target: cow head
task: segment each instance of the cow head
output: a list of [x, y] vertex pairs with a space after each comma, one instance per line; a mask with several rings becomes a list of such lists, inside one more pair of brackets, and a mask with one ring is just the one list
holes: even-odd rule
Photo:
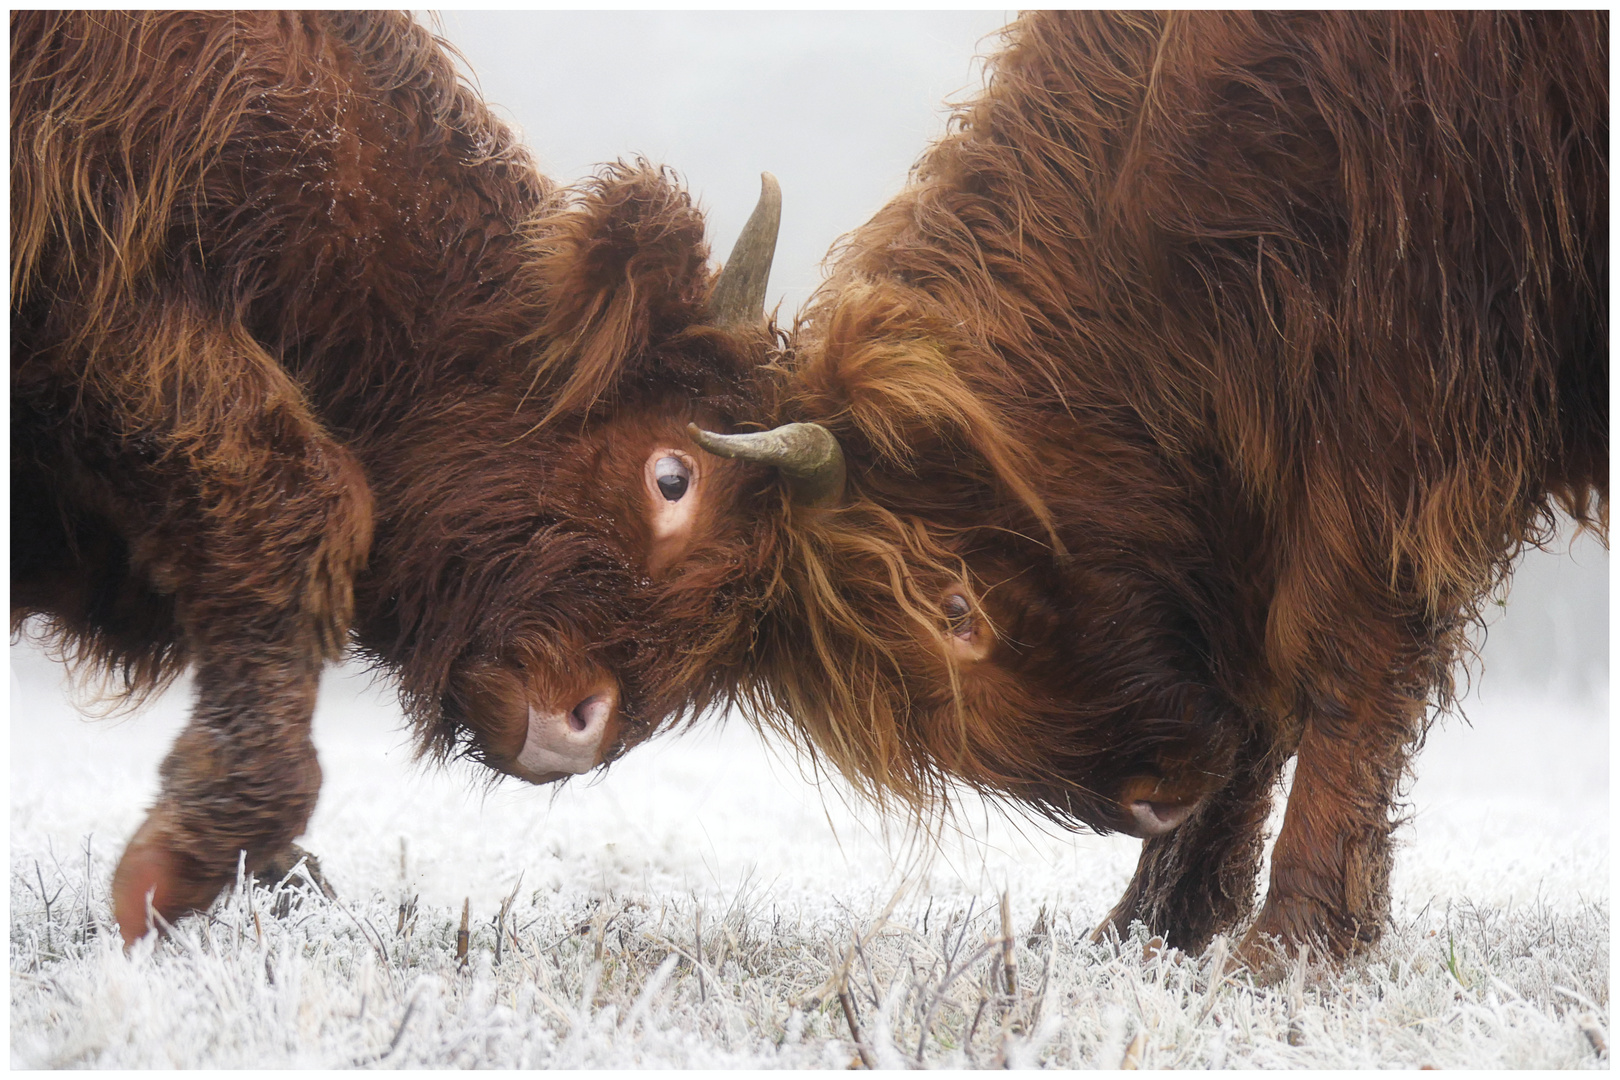
[[[399, 474], [376, 480], [383, 513], [359, 622], [362, 645], [400, 674], [403, 699], [430, 751], [471, 756], [499, 772], [540, 784], [592, 770], [677, 717], [694, 715], [727, 692], [761, 601], [752, 591], [772, 548], [759, 534], [772, 486], [760, 470], [703, 453], [689, 425], [726, 428], [755, 408], [757, 371], [773, 334], [761, 308], [779, 204], [773, 179], [733, 256], [717, 280], [710, 275], [701, 216], [666, 174], [643, 166], [618, 166], [547, 205], [523, 230], [524, 240], [504, 288], [520, 299], [499, 331], [516, 343], [469, 377], [478, 385], [424, 403], [391, 439]], [[493, 333], [488, 310], [466, 316], [479, 333]]]
[[1101, 418], [1040, 414], [967, 381], [962, 372], [991, 366], [963, 362], [964, 343], [945, 322], [924, 337], [896, 338], [885, 321], [908, 305], [844, 281], [838, 301], [797, 334], [778, 399], [784, 416], [818, 420], [841, 447], [846, 487], [836, 500], [799, 499], [781, 528], [783, 594], [762, 619], [748, 700], [757, 718], [804, 742], [870, 795], [896, 794], [916, 806], [936, 805], [955, 783], [1030, 803], [1057, 819], [1146, 837], [1176, 828], [1225, 780], [1234, 736], [1228, 701], [1212, 688], [1199, 583], [1202, 536], [1186, 498], [1143, 440]]

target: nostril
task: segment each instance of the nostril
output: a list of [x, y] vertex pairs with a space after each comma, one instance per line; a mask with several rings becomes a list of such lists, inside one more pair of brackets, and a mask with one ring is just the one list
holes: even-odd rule
[[[585, 773], [602, 763], [616, 747], [620, 724], [620, 691], [617, 681], [608, 676], [590, 683], [529, 701], [523, 742], [515, 757], [504, 759], [511, 765], [496, 765], [532, 782], [547, 783], [565, 776]], [[576, 698], [572, 707], [561, 707], [570, 698]]]
[[601, 727], [611, 709], [611, 703], [607, 694], [595, 694], [582, 701], [572, 709], [568, 715], [568, 721], [572, 730], [577, 733], [585, 733], [595, 728]]

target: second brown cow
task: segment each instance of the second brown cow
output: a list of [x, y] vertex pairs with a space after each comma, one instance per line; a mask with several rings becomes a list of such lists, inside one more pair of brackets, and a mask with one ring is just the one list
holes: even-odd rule
[[1557, 507], [1594, 529], [1607, 524], [1607, 16], [1602, 13], [1048, 13], [1014, 23], [984, 93], [917, 165], [912, 185], [846, 242], [782, 362], [776, 422], [807, 422], [842, 450], [808, 452], [807, 497], [781, 527], [783, 598], [761, 623], [754, 714], [806, 743], [862, 789], [932, 806], [957, 782], [1033, 806], [1056, 820], [1145, 838], [1137, 874], [1107, 924], [1122, 930], [1135, 920], [1191, 949], [1251, 914], [1268, 810], [1285, 762], [1298, 761], [1263, 907], [1247, 932], [1250, 960], [1276, 939], [1344, 954], [1379, 937], [1387, 915], [1392, 805], [1432, 706], [1447, 704], [1467, 627], [1523, 546], [1551, 537]]

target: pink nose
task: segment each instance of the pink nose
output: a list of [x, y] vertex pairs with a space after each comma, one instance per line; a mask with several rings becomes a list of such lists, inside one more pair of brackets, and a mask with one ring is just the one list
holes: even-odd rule
[[617, 702], [617, 693], [613, 687], [598, 690], [566, 711], [544, 711], [533, 704], [529, 705], [527, 738], [516, 762], [531, 774], [554, 777], [558, 774], [575, 774], [587, 772], [598, 763], [604, 743], [612, 726]]
[[1124, 830], [1130, 835], [1145, 838], [1170, 832], [1183, 823], [1196, 810], [1196, 805], [1136, 800], [1127, 805], [1134, 828], [1128, 827]]

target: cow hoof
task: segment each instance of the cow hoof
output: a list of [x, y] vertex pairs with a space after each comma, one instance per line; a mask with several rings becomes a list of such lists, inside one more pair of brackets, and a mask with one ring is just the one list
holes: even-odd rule
[[1117, 953], [1123, 941], [1129, 938], [1132, 919], [1124, 917], [1117, 910], [1103, 920], [1089, 935], [1090, 943], [1111, 945]]
[[187, 912], [207, 908], [227, 881], [225, 876], [207, 873], [201, 864], [178, 847], [171, 832], [168, 814], [156, 808], [126, 847], [114, 875], [111, 889], [113, 912], [126, 948], [156, 927], [163, 928]]
[[[1274, 935], [1252, 927], [1226, 963], [1226, 973], [1246, 978], [1254, 986], [1267, 987], [1279, 984], [1288, 973], [1290, 959], [1286, 941]], [[1308, 953], [1301, 953], [1302, 962]]]
[[290, 844], [281, 851], [262, 860], [254, 871], [260, 885], [274, 894], [271, 912], [278, 918], [283, 918], [302, 905], [303, 895], [309, 891], [311, 885], [329, 900], [336, 899], [336, 893], [323, 874], [319, 859], [295, 844]]

